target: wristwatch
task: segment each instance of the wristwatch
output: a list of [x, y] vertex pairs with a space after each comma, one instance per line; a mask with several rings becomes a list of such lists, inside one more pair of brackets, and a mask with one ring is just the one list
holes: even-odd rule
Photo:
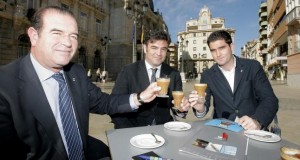
[[141, 93], [140, 91], [137, 95], [138, 102], [142, 104], [146, 103], [141, 99], [140, 95]]

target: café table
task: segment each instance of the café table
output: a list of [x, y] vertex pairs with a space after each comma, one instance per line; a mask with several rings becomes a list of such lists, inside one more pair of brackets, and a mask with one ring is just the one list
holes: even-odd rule
[[[183, 131], [174, 131], [167, 129], [162, 125], [140, 127], [120, 129], [114, 129], [106, 131], [111, 155], [113, 160], [131, 160], [133, 156], [152, 151], [162, 157], [177, 160], [185, 160], [214, 159], [236, 159], [259, 160], [280, 160], [280, 149], [282, 146], [300, 149], [300, 146], [286, 140], [282, 139], [278, 142], [262, 142], [250, 139], [248, 143], [247, 156], [245, 157], [246, 146], [247, 142], [247, 136], [244, 135], [243, 131], [239, 132], [235, 132], [216, 127], [208, 126], [204, 125], [205, 121], [198, 120], [200, 121], [190, 122], [191, 129]], [[187, 153], [180, 151], [178, 151], [198, 138], [203, 139], [213, 143], [237, 147], [237, 151], [235, 156], [225, 155], [221, 153], [218, 153], [199, 148], [199, 151], [207, 153], [209, 155], [213, 155], [217, 156], [208, 158], [205, 156], [200, 156]], [[130, 144], [130, 139], [135, 136], [142, 134], [150, 134], [150, 132], [165, 138], [165, 143], [161, 146], [157, 148], [149, 149], [138, 148]], [[228, 136], [227, 141], [221, 140], [217, 138], [225, 132]]]

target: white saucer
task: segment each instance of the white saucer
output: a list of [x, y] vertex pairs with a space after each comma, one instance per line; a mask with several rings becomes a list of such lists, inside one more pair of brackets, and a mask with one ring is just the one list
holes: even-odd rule
[[157, 97], [164, 98], [169, 98], [169, 95], [157, 95]]
[[158, 143], [157, 142], [156, 144], [155, 139], [151, 134], [143, 134], [135, 136], [130, 139], [130, 143], [134, 146], [138, 148], [156, 148], [161, 146], [165, 143], [165, 139], [162, 137], [158, 135], [155, 135], [158, 140], [162, 142]]
[[244, 133], [246, 136], [252, 139], [263, 142], [277, 142], [281, 140], [280, 136], [277, 135], [270, 132], [265, 131], [261, 130], [246, 130]]
[[167, 129], [175, 131], [183, 131], [191, 129], [191, 125], [187, 123], [183, 122], [180, 122], [175, 121], [171, 122], [168, 122], [164, 124], [164, 127]]

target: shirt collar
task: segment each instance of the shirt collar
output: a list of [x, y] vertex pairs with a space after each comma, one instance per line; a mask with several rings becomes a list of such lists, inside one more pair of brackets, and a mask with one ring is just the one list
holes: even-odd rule
[[[149, 63], [145, 60], [146, 69], [149, 70], [153, 68]], [[161, 69], [161, 65], [160, 64], [157, 68], [156, 66], [157, 70], [159, 70]]]
[[[42, 82], [50, 78], [55, 72], [52, 71], [47, 69], [40, 64], [35, 58], [32, 54], [30, 54], [30, 58], [34, 67], [35, 70], [37, 74], [40, 81]], [[62, 69], [60, 72], [63, 73]]]

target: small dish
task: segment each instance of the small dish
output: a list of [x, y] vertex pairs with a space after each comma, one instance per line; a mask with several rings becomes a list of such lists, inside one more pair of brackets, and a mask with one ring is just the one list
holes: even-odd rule
[[169, 98], [169, 95], [157, 95], [157, 97], [164, 98]]
[[156, 141], [154, 137], [150, 134], [143, 134], [135, 136], [130, 139], [130, 143], [134, 146], [138, 148], [156, 148], [161, 146], [165, 143], [165, 139], [164, 138], [160, 136], [155, 134], [155, 136], [160, 142], [161, 143], [156, 143]]
[[183, 131], [191, 129], [191, 125], [187, 123], [183, 122], [180, 122], [175, 121], [171, 122], [168, 122], [164, 124], [164, 127], [167, 129], [174, 131]]
[[246, 130], [244, 133], [246, 136], [252, 139], [263, 142], [277, 142], [281, 140], [281, 138], [277, 135], [270, 132], [265, 131], [261, 130]]

